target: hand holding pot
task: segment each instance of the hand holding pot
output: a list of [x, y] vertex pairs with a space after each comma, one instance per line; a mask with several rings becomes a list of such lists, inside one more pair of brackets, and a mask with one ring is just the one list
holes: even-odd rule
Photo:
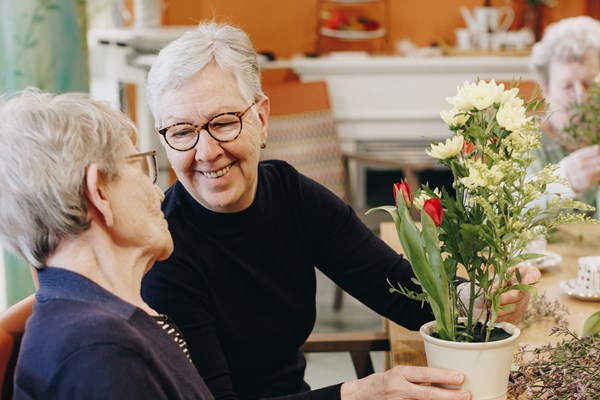
[[398, 366], [386, 372], [373, 374], [365, 378], [344, 383], [341, 388], [341, 400], [348, 400], [395, 399], [418, 400], [422, 399], [435, 400], [470, 400], [471, 396], [468, 391], [460, 390], [444, 389], [432, 386], [422, 386], [423, 383], [454, 385], [461, 385], [464, 380], [464, 375], [459, 372], [447, 369], [407, 366]]

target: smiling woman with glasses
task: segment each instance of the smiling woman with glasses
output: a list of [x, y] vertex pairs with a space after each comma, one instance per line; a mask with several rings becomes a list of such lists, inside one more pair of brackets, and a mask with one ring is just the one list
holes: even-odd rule
[[[305, 359], [300, 348], [312, 331], [316, 316], [316, 267], [369, 308], [406, 327], [416, 329], [433, 318], [428, 307], [402, 296], [389, 296], [387, 280], [417, 292], [421, 289], [411, 281], [414, 276], [408, 262], [385, 244], [361, 222], [352, 208], [323, 186], [307, 178], [282, 160], [258, 161], [268, 138], [269, 99], [262, 91], [256, 53], [247, 34], [235, 27], [210, 21], [201, 24], [161, 50], [148, 73], [147, 96], [163, 146], [178, 180], [166, 193], [163, 207], [174, 241], [174, 253], [166, 260], [157, 263], [143, 279], [142, 296], [155, 309], [170, 315], [180, 328], [189, 344], [192, 361], [217, 399], [256, 399], [260, 398], [369, 400], [383, 398], [458, 399], [467, 392], [420, 385], [424, 383], [459, 384], [463, 376], [455, 371], [401, 367], [365, 378], [311, 391], [304, 381]], [[315, 152], [313, 161], [317, 166], [328, 150], [324, 148], [321, 153]]]
[[160, 315], [142, 300], [140, 290], [142, 277], [156, 260], [166, 259], [173, 251], [173, 242], [160, 207], [164, 195], [156, 183], [156, 151], [137, 153], [133, 142], [135, 127], [123, 114], [82, 94], [49, 94], [30, 89], [0, 103], [0, 206], [0, 242], [34, 267], [39, 286], [21, 345], [14, 380], [14, 399], [212, 399], [210, 392], [190, 362], [186, 343], [177, 327], [166, 315]]

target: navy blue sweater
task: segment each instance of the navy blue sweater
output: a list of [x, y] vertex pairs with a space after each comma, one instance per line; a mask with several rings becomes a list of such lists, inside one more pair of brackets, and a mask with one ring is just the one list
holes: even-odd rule
[[142, 310], [120, 299], [81, 275], [63, 269], [47, 267], [38, 273], [40, 287], [37, 291], [33, 314], [28, 321], [16, 369], [14, 399], [84, 399], [89, 400], [124, 399], [207, 399], [213, 398], [200, 376], [170, 335], [159, 326], [156, 321]]
[[172, 318], [186, 338], [194, 364], [217, 399], [247, 399], [284, 397], [291, 399], [339, 399], [339, 385], [309, 392], [304, 380], [305, 360], [299, 349], [313, 329], [316, 316], [316, 266], [346, 291], [377, 312], [411, 329], [415, 329], [432, 318], [430, 309], [402, 296], [389, 293], [387, 279], [418, 290], [410, 280], [413, 276], [409, 263], [386, 245], [363, 224], [350, 207], [321, 185], [301, 175], [289, 165], [281, 161], [260, 162], [256, 197], [252, 205], [242, 212], [227, 214], [211, 212], [196, 202], [178, 182], [167, 191], [163, 207], [175, 244], [174, 254], [166, 261], [157, 263], [143, 280], [142, 295], [152, 307]]

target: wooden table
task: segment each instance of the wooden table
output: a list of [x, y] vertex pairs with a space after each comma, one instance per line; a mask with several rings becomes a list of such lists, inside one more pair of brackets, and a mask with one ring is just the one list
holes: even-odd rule
[[[563, 293], [559, 287], [560, 281], [577, 278], [578, 264], [577, 259], [583, 256], [600, 255], [600, 225], [584, 224], [562, 226], [556, 234], [557, 243], [548, 244], [548, 250], [562, 255], [562, 262], [557, 266], [542, 270], [542, 279], [536, 286], [539, 294], [545, 293], [547, 299], [551, 301], [556, 299], [569, 310], [568, 320], [570, 329], [580, 332], [586, 319], [595, 312], [600, 310], [600, 302], [592, 302], [579, 300]], [[422, 340], [418, 332], [409, 331], [390, 321], [389, 331], [394, 365], [427, 365]], [[550, 330], [554, 324], [552, 321], [538, 321], [534, 325], [523, 330], [519, 340], [519, 344], [528, 344], [534, 347], [559, 341], [561, 337], [549, 336]], [[383, 240], [396, 250], [401, 252], [401, 247], [393, 223], [386, 222], [381, 224], [381, 236]]]

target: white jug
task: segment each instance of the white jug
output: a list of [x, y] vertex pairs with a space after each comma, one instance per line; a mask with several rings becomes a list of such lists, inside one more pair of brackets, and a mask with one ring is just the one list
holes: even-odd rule
[[162, 6], [162, 0], [134, 0], [134, 27], [139, 28], [155, 28], [161, 26]]
[[503, 7], [481, 6], [475, 8], [472, 14], [469, 9], [463, 6], [459, 9], [465, 21], [468, 28], [472, 33], [477, 34], [503, 32], [507, 31], [514, 19], [514, 10], [508, 6]]

